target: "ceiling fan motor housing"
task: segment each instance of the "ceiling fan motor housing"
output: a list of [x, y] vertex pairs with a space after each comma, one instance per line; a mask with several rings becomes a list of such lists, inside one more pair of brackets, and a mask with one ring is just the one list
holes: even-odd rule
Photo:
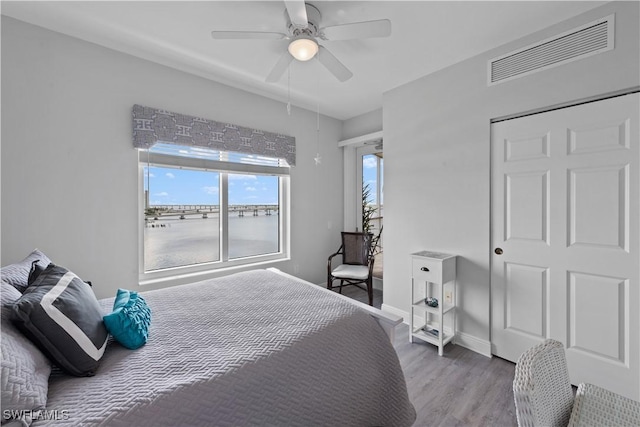
[[286, 9], [284, 11], [285, 18], [287, 22], [287, 27], [289, 31], [291, 36], [295, 36], [301, 33], [306, 33], [311, 36], [316, 37], [319, 35], [320, 24], [321, 16], [320, 12], [313, 4], [305, 3], [308, 24], [308, 28], [302, 28], [298, 27], [291, 22], [289, 15]]

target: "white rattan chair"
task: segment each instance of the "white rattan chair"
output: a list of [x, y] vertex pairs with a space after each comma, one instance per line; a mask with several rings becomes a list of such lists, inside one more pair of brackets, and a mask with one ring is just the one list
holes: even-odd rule
[[522, 427], [543, 426], [595, 427], [606, 426], [635, 426], [640, 426], [640, 403], [599, 387], [589, 384], [580, 384], [574, 399], [567, 367], [564, 346], [561, 342], [549, 339], [544, 342], [531, 348], [521, 355], [516, 365], [513, 388], [518, 425]]
[[522, 427], [547, 426], [568, 426], [574, 401], [573, 393], [568, 373], [563, 343], [553, 340], [547, 340], [542, 343], [531, 348], [521, 355], [516, 364], [513, 388], [518, 425]]
[[636, 427], [640, 426], [640, 402], [632, 400], [615, 393], [591, 384], [582, 383], [578, 387], [572, 412], [569, 427], [596, 427], [605, 426], [628, 427]]

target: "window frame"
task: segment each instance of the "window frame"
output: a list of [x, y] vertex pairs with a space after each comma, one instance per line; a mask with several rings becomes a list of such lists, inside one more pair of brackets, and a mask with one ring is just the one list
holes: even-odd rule
[[[138, 150], [138, 262], [139, 284], [144, 285], [182, 279], [188, 277], [219, 273], [244, 267], [256, 267], [278, 261], [290, 260], [290, 168], [286, 166], [273, 166], [239, 163], [150, 152], [149, 150]], [[190, 265], [173, 267], [146, 272], [144, 263], [145, 201], [144, 168], [151, 165], [156, 166], [215, 172], [220, 173], [220, 260]], [[279, 251], [274, 253], [229, 259], [228, 252], [228, 174], [244, 174], [278, 176], [279, 186], [278, 190], [279, 204]]]

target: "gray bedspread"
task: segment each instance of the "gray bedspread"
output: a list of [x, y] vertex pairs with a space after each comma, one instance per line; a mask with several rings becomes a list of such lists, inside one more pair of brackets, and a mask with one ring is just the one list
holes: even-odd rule
[[[270, 271], [256, 270], [187, 285], [142, 293], [153, 311], [149, 342], [138, 350], [128, 350], [114, 342], [110, 343], [95, 377], [78, 378], [56, 373], [51, 376], [47, 409], [66, 415], [55, 421], [37, 421], [32, 425], [117, 426], [409, 426], [415, 421], [415, 411], [408, 398], [405, 381], [396, 353], [382, 329], [367, 313], [333, 295]], [[109, 310], [113, 300], [102, 300], [103, 306]]]

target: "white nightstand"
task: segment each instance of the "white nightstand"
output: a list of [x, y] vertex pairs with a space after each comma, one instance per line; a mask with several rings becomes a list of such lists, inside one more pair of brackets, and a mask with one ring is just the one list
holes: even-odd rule
[[[438, 355], [443, 356], [443, 347], [455, 338], [455, 306], [456, 255], [425, 251], [411, 254], [412, 260], [411, 310], [410, 317], [410, 343], [416, 338], [438, 346]], [[427, 297], [435, 297], [438, 301], [438, 306], [434, 307], [427, 305], [426, 301]], [[414, 318], [420, 316], [421, 322], [415, 322]]]

